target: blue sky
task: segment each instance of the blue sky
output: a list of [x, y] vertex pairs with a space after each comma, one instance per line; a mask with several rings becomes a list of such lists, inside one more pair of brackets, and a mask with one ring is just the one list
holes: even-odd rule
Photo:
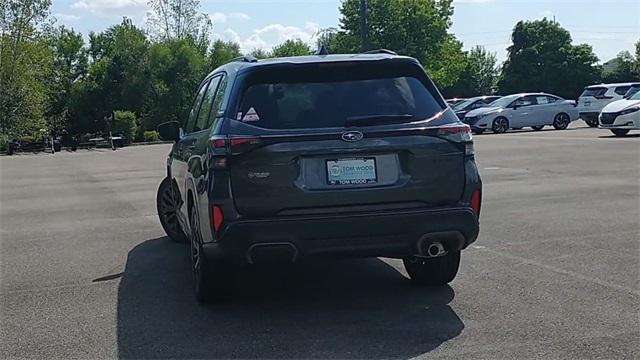
[[[506, 53], [505, 48], [509, 46], [511, 29], [517, 21], [526, 19], [554, 18], [571, 32], [574, 43], [587, 43], [593, 46], [595, 52], [602, 61], [610, 59], [623, 50], [633, 51], [635, 42], [640, 38], [640, 1], [636, 0], [456, 0], [452, 26], [450, 30], [463, 42], [466, 49], [476, 45], [483, 45], [489, 50], [496, 53], [500, 61], [504, 60]], [[237, 41], [245, 52], [258, 48], [268, 49], [286, 39], [299, 38], [310, 43], [318, 29], [338, 26], [340, 0], [201, 0], [202, 11], [210, 16], [214, 23], [214, 37]], [[103, 30], [112, 24], [119, 22], [124, 15], [143, 26], [147, 9], [147, 0], [53, 0], [52, 12], [59, 22], [84, 33]]]

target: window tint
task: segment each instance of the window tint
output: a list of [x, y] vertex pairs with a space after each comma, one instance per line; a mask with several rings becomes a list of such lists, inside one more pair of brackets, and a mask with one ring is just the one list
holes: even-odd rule
[[546, 96], [537, 96], [536, 98], [537, 104], [541, 104], [540, 105], [549, 103], [548, 97]]
[[185, 132], [188, 133], [193, 132], [198, 114], [198, 112], [201, 106], [202, 100], [207, 89], [208, 82], [203, 83], [195, 99], [191, 110], [189, 115], [188, 120], [184, 127]]
[[470, 108], [472, 109], [476, 109], [483, 106], [485, 104], [481, 101], [483, 100], [480, 100], [472, 104]]
[[580, 96], [583, 97], [589, 96], [594, 97], [598, 97], [602, 96], [607, 92], [607, 88], [605, 87], [589, 87], [591, 88], [586, 88]]
[[443, 110], [421, 81], [412, 77], [401, 76], [386, 78], [345, 80], [332, 82], [309, 82], [253, 84], [245, 92], [236, 119], [254, 126], [275, 129], [344, 127], [349, 120], [365, 117], [387, 116], [391, 117], [399, 115], [403, 120], [394, 122], [409, 122], [430, 119]]
[[202, 103], [195, 126], [194, 131], [199, 131], [208, 128], [210, 121], [210, 113], [214, 99], [216, 95], [216, 92], [221, 76], [217, 76], [212, 79], [205, 94], [203, 98]]
[[218, 86], [218, 89], [215, 96], [209, 117], [208, 127], [210, 126], [218, 120], [218, 114], [222, 109], [222, 105], [227, 86], [227, 77], [223, 75]]
[[491, 103], [499, 98], [500, 97], [487, 97], [489, 98], [482, 99], [478, 102], [483, 106]]
[[640, 91], [640, 85], [633, 85], [627, 92], [625, 95], [625, 98], [630, 98], [634, 95]]
[[614, 91], [616, 94], [620, 95], [624, 95], [628, 92], [631, 87], [632, 86], [622, 86], [620, 87], [616, 87]]
[[515, 102], [515, 105], [520, 106], [528, 106], [535, 105], [536, 103], [536, 96], [530, 95], [526, 96], [525, 96], [519, 99]]
[[547, 99], [548, 103], [553, 103], [561, 99], [551, 96], [547, 96]]

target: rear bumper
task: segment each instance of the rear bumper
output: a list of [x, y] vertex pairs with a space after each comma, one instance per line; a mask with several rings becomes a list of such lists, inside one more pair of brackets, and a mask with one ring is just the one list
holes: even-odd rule
[[598, 120], [599, 112], [586, 112], [580, 111], [579, 114], [580, 119], [597, 122]]
[[243, 220], [230, 223], [220, 235], [218, 241], [204, 244], [205, 255], [225, 259], [235, 262], [248, 263], [268, 261], [294, 261], [300, 258], [319, 256], [344, 257], [403, 257], [420, 253], [431, 242], [440, 241], [448, 251], [461, 250], [477, 239], [479, 226], [477, 218], [470, 208], [455, 208], [420, 210], [409, 210], [386, 212], [294, 217], [253, 220]]

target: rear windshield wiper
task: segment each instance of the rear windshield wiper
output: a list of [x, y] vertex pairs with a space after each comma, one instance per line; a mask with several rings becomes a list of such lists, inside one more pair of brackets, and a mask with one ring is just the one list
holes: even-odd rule
[[413, 115], [409, 114], [380, 114], [378, 115], [372, 115], [354, 116], [346, 118], [345, 126], [370, 125], [382, 124], [391, 123], [399, 123], [406, 122], [413, 119]]

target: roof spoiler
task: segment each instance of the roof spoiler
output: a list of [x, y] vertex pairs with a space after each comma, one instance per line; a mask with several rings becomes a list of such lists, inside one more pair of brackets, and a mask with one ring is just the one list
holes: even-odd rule
[[395, 55], [399, 55], [395, 52], [387, 49], [374, 49], [376, 50], [371, 50], [363, 52], [361, 53], [364, 54], [382, 54]]
[[256, 63], [258, 60], [254, 57], [250, 55], [246, 55], [238, 57], [237, 57], [230, 60], [226, 63], [235, 62], [243, 62]]

